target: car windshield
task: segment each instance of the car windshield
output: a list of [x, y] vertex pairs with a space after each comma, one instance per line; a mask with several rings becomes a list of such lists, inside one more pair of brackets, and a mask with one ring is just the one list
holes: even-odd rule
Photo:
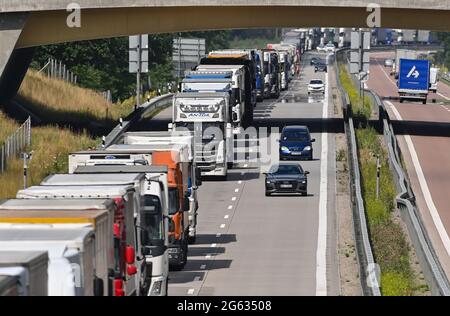
[[282, 140], [285, 141], [303, 141], [301, 142], [307, 141], [309, 140], [309, 136], [307, 132], [304, 130], [287, 130], [283, 132], [282, 136]]
[[292, 164], [288, 164], [284, 165], [274, 165], [270, 168], [269, 172], [270, 174], [279, 175], [298, 175], [303, 174], [303, 170], [302, 170], [301, 166]]
[[311, 79], [310, 84], [323, 84], [322, 80], [312, 80]]

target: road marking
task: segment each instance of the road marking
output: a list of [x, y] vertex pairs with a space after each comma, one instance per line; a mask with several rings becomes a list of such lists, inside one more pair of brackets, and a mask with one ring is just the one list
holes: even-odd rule
[[231, 210], [233, 206], [231, 205], [229, 205], [228, 208], [228, 210]]
[[240, 180], [239, 179], [238, 184], [242, 184], [242, 180]]
[[200, 266], [201, 271], [202, 270], [206, 269], [206, 265], [204, 264]]
[[244, 168], [247, 168], [248, 166], [248, 164], [244, 164]]
[[191, 289], [188, 290], [187, 294], [189, 295], [193, 295], [195, 291], [192, 287]]
[[[404, 135], [414, 166], [424, 198], [435, 226], [448, 255], [450, 256], [450, 239], [439, 215], [439, 213], [435, 205], [433, 200], [422, 169], [413, 143], [410, 135]], [[398, 120], [403, 120], [399, 112], [391, 102], [387, 101], [386, 103], [389, 104], [394, 114]]]
[[220, 238], [221, 237], [221, 233], [217, 233], [216, 236], [216, 238]]
[[211, 255], [209, 254], [205, 256], [205, 259], [211, 259]]
[[236, 197], [232, 197], [232, 201], [235, 201], [236, 199]]
[[235, 191], [235, 193], [238, 193], [239, 192], [239, 188], [236, 188]]
[[393, 79], [387, 74], [382, 65], [378, 62], [379, 66], [385, 75], [391, 82], [391, 83], [397, 87], [397, 85], [395, 81], [393, 81]]
[[[327, 296], [326, 254], [327, 244], [327, 210], [328, 168], [328, 133], [322, 132], [321, 139], [322, 148], [320, 160], [321, 161], [320, 172], [320, 191], [319, 204], [318, 237], [316, 257], [316, 296]], [[325, 75], [325, 94], [323, 102], [322, 118], [324, 122], [328, 117], [328, 96], [329, 92], [328, 85], [328, 72]]]
[[212, 243], [211, 246], [213, 248], [214, 248], [218, 245], [216, 243]]
[[229, 217], [229, 215], [225, 215], [224, 218], [224, 219], [228, 219]]
[[226, 225], [225, 224], [221, 224], [220, 227], [221, 229], [225, 228]]
[[194, 279], [194, 281], [200, 281], [201, 276], [200, 278], [200, 276], [196, 276]]
[[437, 94], [447, 100], [450, 100], [450, 98], [439, 92], [437, 92]]

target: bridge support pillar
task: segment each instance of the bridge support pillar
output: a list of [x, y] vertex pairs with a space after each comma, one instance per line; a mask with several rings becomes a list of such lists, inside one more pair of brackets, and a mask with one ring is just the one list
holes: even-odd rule
[[[15, 52], [14, 49], [22, 31], [29, 13], [0, 13], [0, 102], [3, 102], [15, 95], [20, 85], [17, 87], [17, 75], [12, 76], [15, 78], [9, 78], [9, 74], [13, 72], [13, 68], [11, 64], [14, 59]], [[28, 69], [29, 62], [26, 67]], [[22, 81], [23, 75], [20, 81]]]

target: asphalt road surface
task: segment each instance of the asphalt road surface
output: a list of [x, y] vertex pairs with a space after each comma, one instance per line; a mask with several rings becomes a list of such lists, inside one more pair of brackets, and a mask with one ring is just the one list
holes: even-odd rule
[[[440, 81], [437, 94], [431, 93], [428, 98], [428, 104], [424, 105], [419, 102], [405, 102], [401, 104], [397, 101], [389, 100], [383, 101], [388, 111], [401, 147], [413, 191], [416, 197], [416, 201], [427, 230], [445, 272], [450, 278], [450, 241], [449, 237], [450, 225], [450, 105], [444, 103], [450, 101], [450, 88]], [[382, 97], [398, 96], [395, 78], [389, 75], [390, 69], [384, 67], [384, 59], [388, 57], [394, 57], [394, 52], [371, 53], [370, 79], [367, 85]], [[434, 98], [437, 103], [432, 103]]]
[[[279, 100], [266, 100], [255, 107], [255, 127], [279, 127], [296, 124], [308, 125], [316, 141], [313, 145], [315, 160], [300, 162], [304, 169], [311, 172], [308, 178], [308, 196], [278, 196], [264, 197], [264, 172], [271, 165], [267, 163], [255, 162], [242, 162], [229, 171], [227, 181], [205, 180], [199, 191], [199, 210], [197, 240], [194, 245], [190, 245], [188, 263], [182, 271], [170, 273], [169, 295], [212, 295], [216, 296], [249, 295], [339, 295], [339, 283], [336, 248], [337, 244], [335, 198], [335, 154], [333, 109], [328, 95], [307, 97], [307, 84], [312, 78], [328, 79], [326, 73], [315, 73], [309, 63], [311, 55], [307, 55], [300, 77], [292, 81], [289, 90], [282, 92]], [[142, 121], [133, 130], [167, 130], [167, 124], [172, 120], [170, 107], [150, 121]], [[245, 149], [250, 152], [258, 150], [258, 145], [268, 140], [262, 136]]]

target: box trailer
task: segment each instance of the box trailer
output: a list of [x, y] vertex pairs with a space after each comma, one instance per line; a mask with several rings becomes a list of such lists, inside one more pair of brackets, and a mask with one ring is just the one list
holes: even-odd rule
[[[10, 276], [15, 278], [17, 282], [17, 291], [16, 295], [21, 296], [48, 296], [48, 276], [47, 272], [48, 268], [49, 257], [47, 251], [0, 251], [0, 275], [5, 276]], [[0, 294], [2, 291], [0, 288]]]
[[49, 256], [48, 275], [48, 294], [51, 296], [93, 296], [96, 279], [94, 267], [95, 265], [95, 237], [92, 228], [88, 227], [68, 227], [45, 225], [38, 227], [34, 227], [15, 225], [8, 227], [4, 226], [0, 228], [0, 251], [47, 251]]
[[116, 205], [114, 219], [114, 230], [115, 242], [119, 244], [115, 246], [115, 274], [113, 287], [114, 296], [135, 295], [138, 291], [135, 267], [136, 255], [135, 251], [136, 247], [136, 238], [134, 214], [138, 205], [135, 201], [140, 199], [135, 190], [134, 185], [88, 186], [89, 185], [81, 186], [71, 185], [73, 186], [34, 186], [23, 190], [19, 190], [16, 197], [20, 199], [40, 200], [45, 199], [68, 199], [72, 200], [81, 199], [113, 199]]
[[96, 295], [112, 295], [113, 290], [114, 266], [114, 235], [113, 231], [114, 225], [114, 220], [115, 204], [113, 200], [24, 200], [9, 200], [0, 204], [0, 228], [4, 223], [27, 224], [31, 225], [38, 224], [50, 224], [55, 225], [78, 224], [81, 226], [91, 226], [95, 233], [95, 249], [96, 253], [95, 272], [98, 277], [102, 280], [102, 289], [96, 289]]

